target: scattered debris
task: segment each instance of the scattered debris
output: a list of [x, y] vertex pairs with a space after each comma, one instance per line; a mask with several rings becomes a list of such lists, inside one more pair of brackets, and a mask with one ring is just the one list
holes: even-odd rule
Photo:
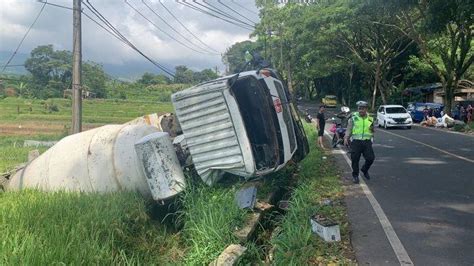
[[25, 140], [23, 146], [24, 147], [39, 147], [41, 146], [46, 147], [50, 147], [54, 146], [57, 142], [58, 141], [43, 141], [29, 140]]
[[274, 207], [274, 205], [272, 205], [267, 202], [259, 200], [257, 200], [257, 201], [254, 208], [262, 212], [266, 211]]
[[247, 248], [238, 244], [231, 244], [220, 254], [218, 258], [209, 264], [209, 266], [229, 266], [236, 265], [241, 256], [244, 254], [247, 249]]
[[331, 220], [321, 215], [315, 215], [310, 218], [311, 225], [312, 227], [312, 231], [317, 234], [327, 242], [332, 242], [339, 241], [341, 240], [340, 235], [340, 229], [338, 224]]
[[36, 149], [31, 151], [28, 154], [28, 163], [32, 161], [38, 157], [40, 156], [40, 154], [39, 150]]
[[331, 199], [327, 199], [327, 198], [320, 201], [321, 205], [329, 206], [333, 204], [332, 200]]
[[237, 204], [241, 209], [250, 208], [248, 209], [253, 209], [255, 205], [256, 201], [257, 189], [255, 186], [249, 186], [251, 187], [244, 188], [238, 191], [237, 190], [236, 197]]
[[278, 203], [278, 208], [282, 210], [287, 211], [289, 208], [289, 201], [287, 200], [280, 200]]

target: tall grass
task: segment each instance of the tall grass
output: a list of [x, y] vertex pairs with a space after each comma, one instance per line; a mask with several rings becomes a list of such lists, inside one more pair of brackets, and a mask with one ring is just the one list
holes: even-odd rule
[[165, 228], [152, 222], [146, 212], [146, 203], [136, 194], [110, 194], [104, 195], [57, 192], [53, 193], [46, 193], [34, 191], [0, 193], [0, 265], [49, 265], [53, 264], [92, 265], [131, 264], [159, 265], [177, 262], [182, 256], [182, 252], [179, 247], [180, 235], [168, 235]]
[[189, 248], [185, 258], [185, 263], [192, 265], [200, 265], [207, 264], [216, 258], [229, 244], [238, 243], [238, 239], [233, 234], [236, 228], [242, 225], [246, 215], [246, 211], [239, 209], [234, 199], [236, 190], [236, 187], [229, 188], [219, 187], [208, 187], [202, 184], [191, 184], [183, 196], [184, 211], [181, 214], [181, 218], [184, 222], [183, 234]]
[[[300, 163], [301, 169], [298, 178], [298, 183], [292, 194], [290, 201], [290, 208], [279, 224], [281, 228], [281, 233], [271, 240], [271, 244], [275, 247], [274, 259], [275, 265], [290, 265], [325, 264], [334, 263], [345, 264], [350, 263], [347, 257], [350, 256], [351, 251], [349, 239], [349, 231], [345, 208], [342, 201], [343, 195], [341, 183], [333, 163], [328, 160], [321, 159], [323, 154], [315, 145], [315, 141], [309, 141], [311, 150], [307, 157]], [[335, 243], [326, 243], [316, 235], [312, 233], [309, 217], [317, 213], [324, 215], [340, 223], [342, 241]], [[315, 139], [315, 129], [309, 125], [305, 125], [305, 129], [307, 133], [309, 140]], [[320, 203], [324, 199], [330, 199], [335, 203], [331, 206], [327, 206]]]

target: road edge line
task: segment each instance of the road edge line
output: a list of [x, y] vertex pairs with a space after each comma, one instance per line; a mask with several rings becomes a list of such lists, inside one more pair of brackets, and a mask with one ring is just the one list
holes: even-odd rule
[[[365, 182], [362, 177], [360, 180], [360, 185], [366, 197], [369, 201], [373, 209], [376, 214], [390, 244], [401, 266], [402, 265], [414, 265], [406, 250], [397, 235], [387, 216], [385, 214], [382, 208], [372, 193], [370, 189]], [[351, 169], [351, 162], [346, 153], [343, 152], [342, 155]], [[330, 141], [332, 136], [325, 130], [323, 131]]]

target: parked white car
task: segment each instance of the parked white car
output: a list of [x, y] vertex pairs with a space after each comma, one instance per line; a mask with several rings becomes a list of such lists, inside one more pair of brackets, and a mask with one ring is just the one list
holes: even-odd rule
[[389, 128], [390, 127], [404, 127], [410, 130], [413, 123], [412, 119], [410, 115], [404, 107], [400, 105], [381, 105], [377, 112], [377, 123], [379, 127]]

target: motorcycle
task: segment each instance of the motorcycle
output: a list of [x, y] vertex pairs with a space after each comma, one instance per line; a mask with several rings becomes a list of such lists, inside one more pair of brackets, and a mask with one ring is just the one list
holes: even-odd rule
[[330, 128], [330, 132], [334, 133], [333, 134], [331, 144], [333, 148], [334, 148], [338, 147], [336, 146], [343, 143], [346, 129], [342, 127], [340, 120], [337, 119], [333, 117], [331, 120], [333, 123], [332, 127]]
[[337, 145], [342, 144], [344, 141], [345, 134], [346, 130], [346, 128], [342, 126], [342, 120], [344, 119], [348, 119], [349, 114], [350, 110], [348, 107], [343, 106], [341, 109], [341, 113], [337, 115], [337, 119], [333, 117], [331, 119], [332, 123], [333, 121], [333, 125], [330, 129], [330, 130], [333, 134], [332, 143], [332, 147], [336, 149]]

